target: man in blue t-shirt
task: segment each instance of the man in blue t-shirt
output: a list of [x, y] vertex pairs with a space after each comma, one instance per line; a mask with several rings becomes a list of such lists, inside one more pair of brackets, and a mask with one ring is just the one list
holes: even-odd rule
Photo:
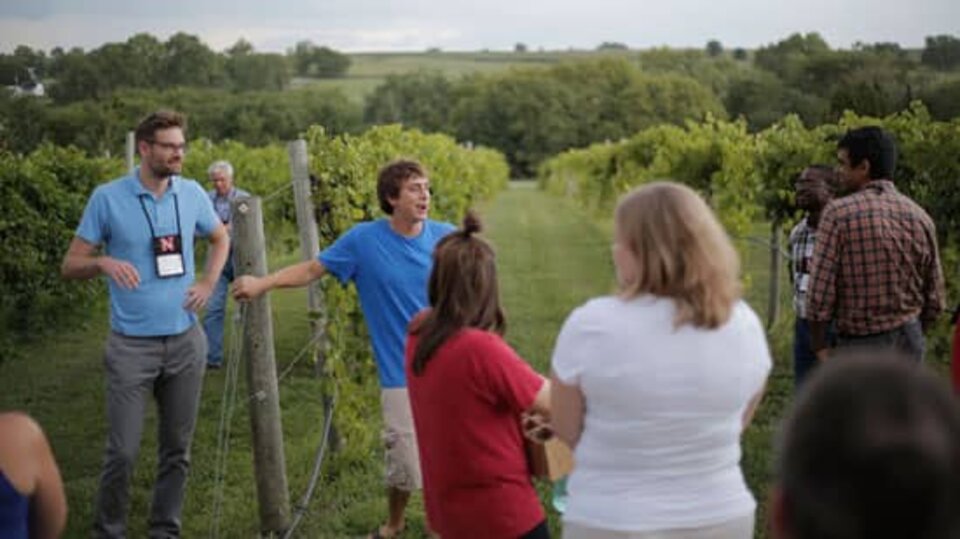
[[418, 452], [404, 374], [404, 348], [407, 324], [416, 313], [428, 305], [427, 283], [432, 266], [432, 253], [438, 241], [455, 229], [454, 225], [427, 220], [431, 196], [427, 175], [421, 165], [412, 161], [401, 160], [389, 164], [379, 172], [377, 188], [379, 203], [388, 218], [358, 224], [344, 234], [314, 260], [304, 261], [263, 277], [243, 276], [236, 279], [233, 286], [233, 296], [240, 300], [254, 298], [272, 289], [305, 286], [329, 272], [342, 283], [355, 282], [370, 337], [380, 379], [389, 509], [388, 522], [371, 533], [371, 537], [391, 538], [403, 529], [405, 510], [411, 491], [422, 487]]
[[[179, 537], [180, 517], [189, 463], [190, 449], [199, 404], [206, 357], [206, 339], [195, 314], [206, 305], [228, 256], [230, 238], [199, 183], [180, 177], [185, 153], [185, 117], [172, 111], [159, 111], [148, 116], [137, 127], [135, 137], [142, 165], [129, 175], [98, 186], [90, 197], [62, 266], [63, 277], [70, 279], [89, 279], [104, 275], [108, 279], [111, 332], [108, 336], [104, 360], [106, 375], [108, 436], [96, 504], [94, 532], [96, 537], [125, 538], [130, 482], [139, 449], [148, 396], [152, 393], [157, 401], [159, 460], [149, 523], [149, 537]], [[195, 281], [194, 237], [208, 236], [211, 246], [202, 280]]]

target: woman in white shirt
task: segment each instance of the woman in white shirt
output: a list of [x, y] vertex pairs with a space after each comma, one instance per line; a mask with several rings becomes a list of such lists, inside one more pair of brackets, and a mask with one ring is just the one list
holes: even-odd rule
[[690, 188], [670, 182], [655, 182], [635, 190], [622, 197], [616, 210], [613, 255], [619, 287], [618, 295], [593, 299], [572, 312], [559, 335], [552, 360], [554, 429], [575, 451], [576, 466], [568, 482], [569, 499], [564, 519], [565, 538], [751, 539], [756, 505], [740, 470], [740, 436], [759, 402], [772, 363], [763, 329], [755, 313], [741, 298], [738, 254], [707, 203]]

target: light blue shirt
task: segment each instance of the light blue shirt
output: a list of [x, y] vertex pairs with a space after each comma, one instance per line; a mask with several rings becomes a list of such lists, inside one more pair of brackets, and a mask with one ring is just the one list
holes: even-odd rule
[[207, 194], [213, 204], [214, 209], [221, 222], [225, 224], [231, 222], [231, 202], [238, 197], [250, 197], [250, 194], [244, 190], [233, 187], [226, 196], [220, 196], [215, 189], [208, 190]]
[[[89, 199], [76, 233], [78, 237], [93, 245], [103, 245], [108, 256], [131, 263], [140, 275], [140, 285], [132, 290], [124, 289], [108, 278], [111, 328], [121, 334], [131, 336], [157, 336], [181, 334], [196, 322], [196, 315], [183, 307], [188, 289], [195, 280], [194, 239], [196, 235], [207, 236], [221, 225], [209, 199], [197, 181], [174, 176], [167, 190], [158, 198], [142, 186], [138, 171], [97, 187]], [[179, 277], [161, 278], [157, 277], [149, 219], [157, 236], [177, 234], [177, 205], [179, 216], [185, 274]]]
[[350, 281], [355, 283], [370, 336], [375, 360], [377, 364], [381, 386], [387, 388], [405, 387], [404, 354], [407, 325], [414, 315], [428, 305], [427, 285], [433, 262], [432, 255], [437, 243], [456, 228], [452, 225], [429, 220], [424, 223], [422, 232], [416, 237], [408, 238], [394, 232], [386, 218], [375, 221], [357, 224], [317, 257], [325, 269], [343, 283]]
[[[207, 195], [211, 200], [215, 212], [222, 223], [227, 224], [231, 222], [232, 218], [231, 202], [239, 197], [251, 197], [250, 193], [233, 186], [226, 196], [220, 196], [215, 189], [208, 190]], [[231, 228], [231, 243], [227, 261], [220, 277], [228, 282], [232, 281], [234, 277], [234, 268], [232, 234]], [[221, 292], [214, 292], [226, 294], [226, 288], [220, 288]]]

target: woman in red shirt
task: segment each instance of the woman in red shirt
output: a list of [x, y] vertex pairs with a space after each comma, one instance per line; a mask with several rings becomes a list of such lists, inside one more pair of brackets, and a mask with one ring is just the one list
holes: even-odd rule
[[430, 527], [443, 538], [528, 539], [549, 537], [544, 514], [530, 477], [524, 450], [521, 416], [525, 411], [548, 415], [549, 383], [524, 362], [502, 338], [506, 321], [500, 306], [494, 251], [488, 243], [475, 235], [481, 229], [479, 221], [468, 213], [462, 229], [447, 236], [436, 247], [428, 289], [430, 307], [412, 320], [406, 348], [407, 383], [419, 448], [425, 503]]

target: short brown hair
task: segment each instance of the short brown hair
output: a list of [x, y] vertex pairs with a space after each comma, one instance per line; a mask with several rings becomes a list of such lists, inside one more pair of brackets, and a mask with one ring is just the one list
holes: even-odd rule
[[172, 110], [159, 110], [150, 114], [141, 120], [135, 131], [135, 139], [137, 146], [141, 142], [149, 142], [153, 141], [157, 131], [173, 128], [179, 128], [186, 133], [187, 127], [187, 119], [183, 114]]
[[397, 198], [404, 182], [412, 178], [427, 178], [426, 171], [420, 163], [412, 160], [396, 160], [383, 167], [378, 175], [377, 194], [381, 209], [388, 215], [392, 215], [393, 211], [393, 207], [389, 201], [390, 198]]
[[622, 196], [616, 209], [615, 218], [618, 239], [634, 259], [637, 268], [635, 278], [621, 286], [620, 295], [631, 297], [646, 294], [674, 299], [676, 306], [675, 325], [689, 324], [701, 328], [717, 328], [728, 320], [741, 291], [739, 280], [739, 256], [714, 213], [700, 196], [689, 187], [668, 181], [649, 183]]
[[428, 283], [429, 311], [411, 324], [411, 333], [420, 336], [413, 358], [412, 367], [414, 374], [421, 375], [431, 357], [445, 341], [463, 328], [473, 328], [503, 334], [506, 328], [506, 320], [500, 303], [495, 254], [492, 246], [475, 234], [481, 230], [481, 223], [473, 213], [468, 212], [464, 220], [462, 229], [446, 236], [438, 244], [434, 252], [434, 263]]

